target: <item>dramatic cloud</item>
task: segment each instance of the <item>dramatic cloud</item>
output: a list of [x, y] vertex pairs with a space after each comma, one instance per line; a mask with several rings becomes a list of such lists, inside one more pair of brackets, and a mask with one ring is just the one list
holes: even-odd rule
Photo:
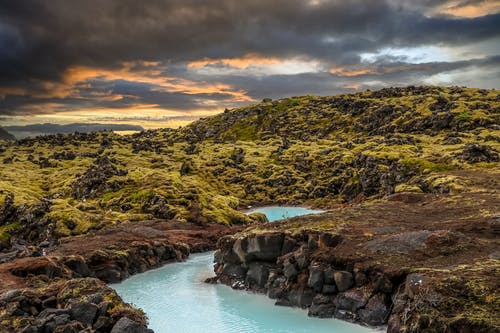
[[129, 119], [146, 112], [153, 119], [183, 114], [204, 115], [271, 96], [278, 97], [310, 93], [327, 94], [393, 85], [416, 84], [465, 84], [497, 89], [500, 85], [500, 0], [421, 1], [399, 0], [277, 0], [273, 1], [255, 0], [151, 0], [147, 1], [123, 0], [50, 0], [0, 1], [0, 114], [7, 123], [33, 122], [36, 117], [51, 117], [57, 121], [70, 121], [72, 116], [84, 121], [92, 121], [96, 115]]

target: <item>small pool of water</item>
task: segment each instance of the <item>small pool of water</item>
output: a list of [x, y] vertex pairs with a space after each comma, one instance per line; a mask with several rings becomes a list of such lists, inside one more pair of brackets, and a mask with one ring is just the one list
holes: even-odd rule
[[250, 209], [244, 213], [249, 214], [259, 212], [265, 214], [269, 221], [270, 222], [292, 217], [310, 214], [316, 214], [324, 212], [324, 210], [311, 209], [303, 207], [283, 206], [266, 206], [264, 207], [259, 207]]
[[294, 308], [274, 306], [274, 301], [265, 296], [242, 291], [236, 291], [224, 285], [213, 285], [202, 282], [208, 277], [213, 276], [213, 252], [192, 255], [186, 262], [169, 264], [161, 268], [136, 275], [118, 284], [111, 285], [126, 302], [132, 303], [145, 311], [149, 318], [149, 326], [157, 333], [171, 332], [180, 333], [227, 333], [231, 332], [266, 333], [363, 333], [380, 331], [333, 319], [321, 319], [308, 317], [306, 311]]

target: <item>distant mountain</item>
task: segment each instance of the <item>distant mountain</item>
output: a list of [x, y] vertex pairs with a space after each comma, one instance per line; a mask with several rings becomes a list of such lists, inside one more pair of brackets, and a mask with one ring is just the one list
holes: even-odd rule
[[1, 127], [0, 128], [0, 140], [16, 140], [16, 137]]
[[139, 125], [117, 124], [84, 123], [75, 123], [60, 125], [61, 124], [44, 123], [42, 124], [34, 124], [22, 126], [6, 126], [5, 129], [12, 133], [19, 139], [41, 135], [58, 134], [69, 134], [77, 132], [83, 133], [106, 130], [119, 131], [141, 131], [145, 129]]

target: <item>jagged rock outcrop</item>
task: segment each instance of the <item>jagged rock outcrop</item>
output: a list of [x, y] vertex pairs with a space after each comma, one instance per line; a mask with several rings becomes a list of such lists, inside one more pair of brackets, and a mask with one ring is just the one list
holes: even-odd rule
[[102, 155], [96, 159], [92, 165], [85, 171], [86, 172], [71, 184], [73, 198], [93, 198], [99, 193], [105, 190], [111, 191], [116, 190], [122, 185], [118, 182], [108, 182], [109, 179], [114, 176], [123, 176], [127, 174], [127, 171], [116, 166], [119, 162], [117, 160], [107, 155]]
[[54, 283], [48, 288], [13, 289], [0, 295], [0, 330], [4, 331], [33, 332], [143, 332], [153, 332], [146, 328], [146, 319], [143, 314], [122, 301], [115, 291], [97, 279], [87, 278], [85, 279], [75, 279]]
[[327, 233], [309, 233], [304, 240], [304, 235], [291, 236], [280, 233], [267, 233], [263, 234], [254, 234], [236, 239], [230, 236], [223, 237], [218, 243], [218, 249], [215, 255], [215, 270], [218, 280], [237, 289], [246, 288], [262, 292], [275, 299], [277, 305], [295, 306], [309, 309], [309, 315], [325, 318], [330, 317], [353, 320], [374, 326], [386, 324], [390, 311], [391, 298], [396, 291], [395, 286], [405, 273], [388, 275], [382, 271], [360, 269], [353, 266], [354, 262], [337, 265], [317, 261], [312, 254], [319, 248], [333, 248], [342, 241], [340, 236]]
[[[347, 320], [371, 326], [387, 325], [387, 332], [393, 333], [434, 331], [459, 332], [494, 332], [496, 328], [494, 322], [463, 318], [453, 318], [452, 311], [460, 311], [471, 301], [461, 293], [473, 293], [479, 290], [479, 285], [489, 285], [488, 274], [473, 275], [474, 265], [464, 265], [453, 268], [437, 270], [431, 268], [412, 271], [412, 267], [391, 265], [390, 260], [382, 265], [376, 258], [391, 257], [410, 262], [423, 254], [431, 259], [468, 251], [459, 249], [470, 241], [462, 233], [446, 230], [427, 230], [397, 233], [385, 236], [379, 236], [367, 242], [352, 241], [336, 233], [305, 230], [295, 233], [272, 231], [250, 233], [246, 235], [228, 236], [219, 239], [214, 257], [216, 277], [208, 282], [218, 281], [237, 289], [246, 289], [262, 293], [276, 300], [276, 305], [306, 308], [309, 316]], [[493, 263], [486, 270], [494, 271], [499, 268]], [[346, 237], [352, 237], [352, 233], [346, 233]], [[481, 295], [477, 302], [483, 302]], [[349, 249], [356, 246], [355, 252]], [[465, 283], [467, 287], [458, 287]]]
[[[0, 255], [0, 262], [4, 261], [4, 259], [13, 258], [22, 253], [29, 255], [35, 253], [39, 253], [40, 249], [31, 247], [28, 245], [37, 245], [43, 242], [52, 242], [55, 240], [53, 234], [54, 224], [46, 215], [50, 210], [52, 203], [51, 199], [47, 197], [42, 198], [40, 201], [32, 205], [23, 204], [21, 205], [15, 205], [15, 197], [12, 193], [8, 193], [4, 198], [4, 202], [0, 207], [0, 226], [14, 225], [15, 227], [6, 229], [10, 231], [5, 238], [0, 240], [0, 251], [4, 250], [9, 252], [6, 257]], [[13, 237], [19, 239], [19, 242], [16, 241], [12, 244]], [[13, 247], [12, 245], [18, 245]]]

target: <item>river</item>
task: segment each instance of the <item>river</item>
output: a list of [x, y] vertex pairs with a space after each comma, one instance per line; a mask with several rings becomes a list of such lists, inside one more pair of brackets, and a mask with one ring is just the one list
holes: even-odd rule
[[[169, 264], [160, 268], [136, 275], [118, 284], [111, 285], [125, 301], [134, 304], [145, 311], [149, 319], [149, 326], [157, 333], [224, 333], [228, 332], [251, 333], [356, 333], [381, 332], [365, 327], [334, 319], [309, 318], [305, 310], [295, 308], [274, 306], [274, 301], [265, 296], [243, 291], [236, 291], [224, 285], [203, 283], [205, 279], [213, 276], [213, 252], [207, 253], [191, 255], [186, 262]], [[319, 213], [324, 211], [297, 207], [267, 206], [249, 210], [245, 213], [260, 212], [265, 214], [270, 222], [294, 216]]]
[[274, 301], [265, 296], [243, 291], [236, 291], [226, 286], [207, 284], [203, 282], [206, 278], [214, 275], [212, 267], [213, 251], [201, 254], [193, 254], [186, 262], [169, 264], [157, 269], [136, 275], [118, 284], [111, 285], [126, 302], [132, 303], [145, 311], [149, 318], [149, 326], [157, 333], [224, 333], [228, 332], [277, 333], [310, 333], [355, 333], [378, 332], [368, 328], [334, 319], [321, 319], [308, 317], [306, 311], [294, 308], [274, 306]]

